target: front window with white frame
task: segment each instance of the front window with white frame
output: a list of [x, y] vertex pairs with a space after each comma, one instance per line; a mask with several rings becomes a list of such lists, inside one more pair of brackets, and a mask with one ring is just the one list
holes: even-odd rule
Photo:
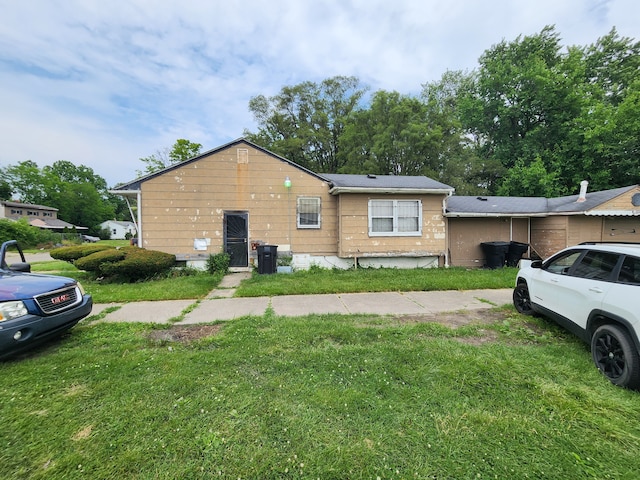
[[321, 201], [320, 197], [297, 197], [297, 227], [301, 229], [319, 229], [320, 225], [321, 215], [320, 216]]
[[420, 200], [369, 200], [368, 210], [369, 218], [369, 236], [420, 236], [422, 223], [422, 206]]

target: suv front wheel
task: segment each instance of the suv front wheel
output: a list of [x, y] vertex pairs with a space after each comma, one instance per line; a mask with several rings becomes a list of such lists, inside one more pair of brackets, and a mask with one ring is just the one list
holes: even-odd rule
[[614, 325], [603, 325], [596, 330], [591, 340], [591, 349], [593, 361], [601, 372], [615, 385], [637, 390], [640, 389], [640, 357], [628, 333], [621, 327]]
[[513, 292], [513, 303], [517, 311], [522, 314], [527, 315], [533, 315], [534, 312], [531, 306], [531, 302], [527, 284], [523, 282], [518, 284], [515, 288]]

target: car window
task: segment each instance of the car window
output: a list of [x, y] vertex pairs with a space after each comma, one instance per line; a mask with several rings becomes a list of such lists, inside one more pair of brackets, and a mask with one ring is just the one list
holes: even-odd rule
[[619, 274], [618, 281], [624, 283], [631, 284], [640, 285], [640, 258], [635, 257], [627, 256], [624, 260]]
[[574, 268], [570, 271], [570, 275], [587, 279], [606, 280], [610, 278], [611, 274], [619, 260], [620, 255], [615, 253], [596, 251], [589, 251]]
[[566, 274], [583, 252], [579, 250], [580, 251], [569, 252], [559, 257], [555, 258], [545, 265], [544, 269], [551, 273]]

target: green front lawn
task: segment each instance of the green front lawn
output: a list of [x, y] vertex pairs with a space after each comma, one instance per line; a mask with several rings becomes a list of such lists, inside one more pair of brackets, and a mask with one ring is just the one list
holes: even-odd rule
[[[456, 268], [420, 269], [378, 269], [334, 270], [317, 268], [305, 271], [298, 271], [291, 274], [253, 274], [250, 279], [244, 281], [236, 291], [235, 296], [245, 297], [310, 294], [399, 291], [464, 290], [490, 288], [513, 288], [517, 272], [517, 268], [505, 268], [493, 270]], [[84, 287], [93, 297], [96, 303], [182, 299], [201, 299], [219, 284], [222, 277], [202, 272], [196, 275], [174, 277], [128, 284], [121, 284], [95, 279], [86, 272], [79, 271], [69, 263], [61, 261], [37, 262], [32, 265], [32, 272], [59, 274], [72, 277], [81, 281]]]
[[346, 270], [313, 269], [289, 274], [253, 275], [251, 279], [243, 282], [235, 295], [244, 297], [281, 295], [400, 291], [468, 290], [473, 289], [513, 288], [517, 272], [517, 268], [505, 268], [492, 270], [482, 269], [457, 268], [395, 269], [390, 268]]
[[502, 479], [637, 478], [640, 450], [639, 395], [613, 386], [594, 369], [586, 346], [545, 321], [518, 316], [512, 309], [501, 309], [504, 318], [492, 325], [468, 326], [452, 330], [437, 324], [368, 316], [312, 316], [304, 318], [249, 317], [222, 324], [219, 330], [192, 342], [150, 339], [162, 328], [139, 324], [81, 323], [62, 339], [22, 358], [0, 364], [0, 446], [0, 479], [210, 479], [328, 478], [375, 479]]

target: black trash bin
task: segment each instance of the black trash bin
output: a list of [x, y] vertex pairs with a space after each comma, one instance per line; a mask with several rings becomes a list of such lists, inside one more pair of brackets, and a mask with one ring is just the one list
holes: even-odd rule
[[495, 241], [493, 242], [485, 242], [481, 243], [481, 246], [485, 255], [485, 266], [492, 269], [505, 267], [506, 259], [510, 244], [510, 242]]
[[274, 274], [277, 270], [277, 245], [257, 245], [258, 265], [258, 274]]
[[506, 261], [507, 266], [516, 267], [518, 263], [522, 257], [527, 251], [529, 247], [529, 244], [515, 241], [511, 241], [508, 249]]

